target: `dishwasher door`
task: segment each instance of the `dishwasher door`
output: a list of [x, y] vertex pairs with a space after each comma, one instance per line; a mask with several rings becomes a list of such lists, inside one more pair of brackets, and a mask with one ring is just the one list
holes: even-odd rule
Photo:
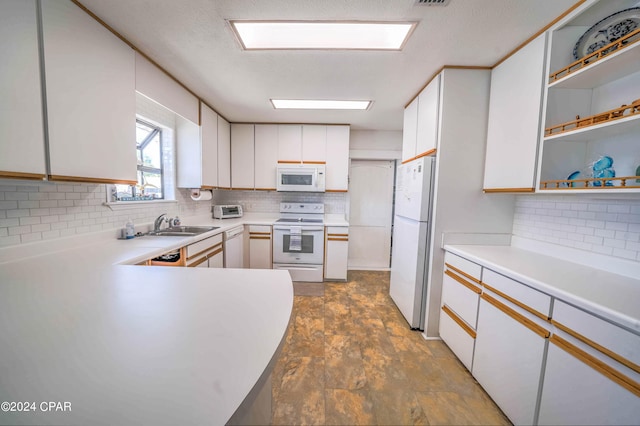
[[225, 231], [224, 236], [224, 268], [243, 268], [244, 261], [243, 254], [243, 241], [244, 227], [243, 225]]

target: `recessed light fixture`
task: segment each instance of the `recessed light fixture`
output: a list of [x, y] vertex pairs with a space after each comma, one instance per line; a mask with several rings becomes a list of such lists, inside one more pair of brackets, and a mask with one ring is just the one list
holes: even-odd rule
[[275, 109], [312, 109], [335, 110], [364, 110], [368, 109], [372, 101], [367, 100], [365, 101], [343, 100], [304, 100], [270, 99]]
[[416, 22], [378, 22], [356, 21], [244, 21], [230, 20], [229, 22], [244, 50], [330, 49], [347, 50], [401, 50], [412, 31], [416, 27]]

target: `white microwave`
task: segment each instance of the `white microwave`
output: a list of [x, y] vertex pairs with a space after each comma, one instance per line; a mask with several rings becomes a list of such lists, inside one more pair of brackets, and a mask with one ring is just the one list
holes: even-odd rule
[[325, 164], [281, 164], [277, 166], [277, 191], [308, 192], [325, 192]]

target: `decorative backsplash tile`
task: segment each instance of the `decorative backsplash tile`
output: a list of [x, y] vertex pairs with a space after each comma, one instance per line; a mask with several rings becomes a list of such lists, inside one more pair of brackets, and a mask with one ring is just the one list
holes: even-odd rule
[[287, 201], [306, 202], [316, 202], [325, 204], [325, 214], [345, 214], [347, 195], [346, 193], [286, 193], [271, 191], [241, 191], [215, 190], [213, 199], [215, 204], [241, 204], [245, 212], [279, 213], [279, 203]]
[[188, 216], [210, 213], [210, 202], [196, 202], [190, 199], [189, 190], [176, 190], [176, 203], [143, 205], [132, 209], [114, 211], [102, 204], [106, 201], [106, 185], [89, 184], [41, 183], [29, 184], [15, 183], [4, 179], [0, 184], [0, 246], [13, 245], [123, 227], [126, 221], [130, 218], [137, 224], [150, 223], [160, 214]]
[[626, 198], [612, 199], [608, 197], [596, 198], [591, 196], [571, 195], [565, 196], [543, 195], [523, 195], [517, 197], [513, 228], [513, 234], [518, 236], [631, 260], [640, 261], [640, 198], [631, 195]]

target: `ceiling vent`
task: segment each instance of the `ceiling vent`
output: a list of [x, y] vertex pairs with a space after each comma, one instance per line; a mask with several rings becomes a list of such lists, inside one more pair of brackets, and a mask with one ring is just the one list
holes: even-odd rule
[[451, 0], [415, 0], [416, 5], [431, 6], [447, 6]]

